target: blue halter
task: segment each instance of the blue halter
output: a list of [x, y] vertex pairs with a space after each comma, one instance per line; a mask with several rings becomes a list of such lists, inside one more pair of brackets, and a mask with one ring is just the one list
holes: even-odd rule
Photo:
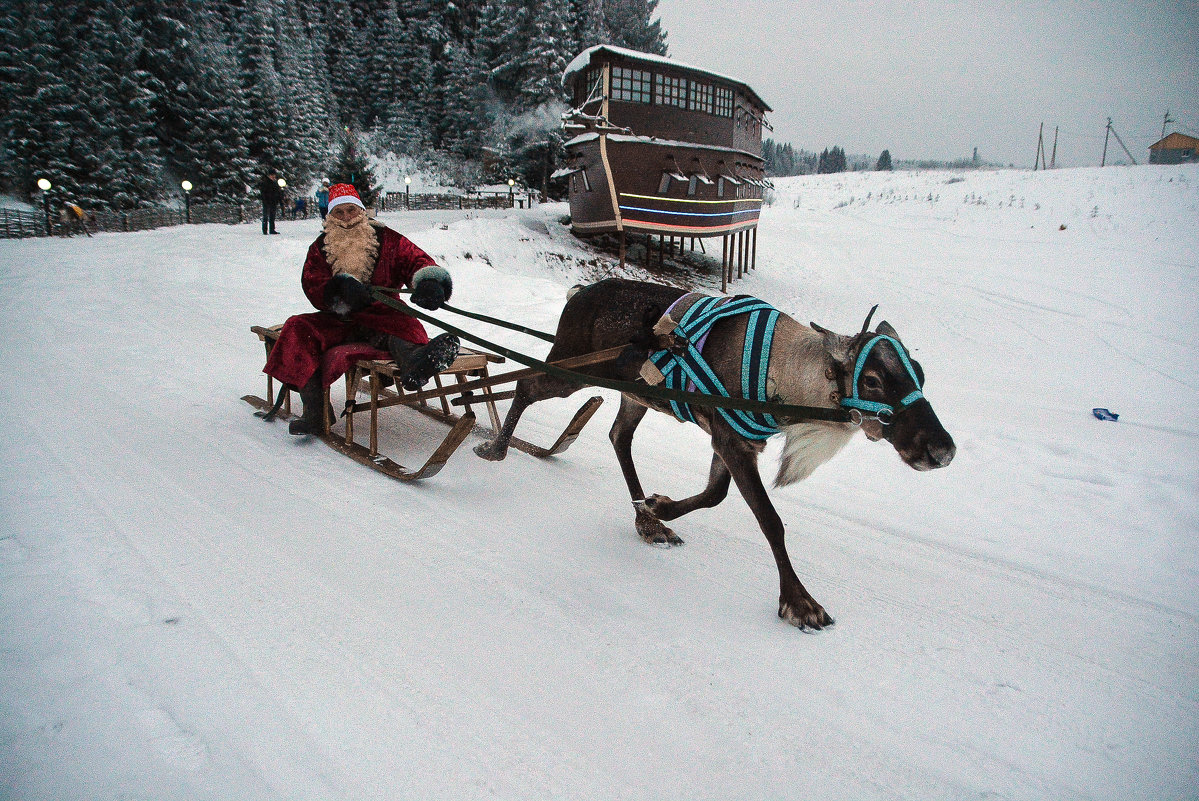
[[[894, 338], [877, 333], [861, 350], [857, 359], [853, 377], [851, 397], [843, 399], [840, 404], [843, 407], [870, 413], [881, 423], [888, 424], [897, 410], [889, 404], [860, 399], [859, 395], [858, 382], [867, 357], [875, 345], [882, 341], [890, 342], [897, 352], [902, 363], [918, 388], [898, 402], [900, 412], [925, 396], [921, 390], [921, 383], [902, 344]], [[860, 419], [855, 422], [861, 423]]]

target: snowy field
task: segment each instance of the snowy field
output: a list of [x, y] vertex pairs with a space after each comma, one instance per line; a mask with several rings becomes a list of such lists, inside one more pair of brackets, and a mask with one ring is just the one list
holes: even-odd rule
[[[240, 395], [264, 392], [262, 348], [247, 329], [307, 310], [297, 275], [316, 222], [282, 222], [280, 237], [263, 237], [255, 225], [206, 225], [86, 238], [0, 242], [0, 407], [0, 797], [16, 799], [1188, 799], [1199, 793], [1199, 166], [1017, 172], [859, 174], [782, 179], [761, 222], [757, 272], [736, 286], [808, 321], [853, 334], [874, 302], [927, 370], [926, 393], [959, 446], [952, 466], [926, 474], [906, 468], [888, 445], [859, 438], [805, 483], [773, 492], [797, 572], [838, 624], [804, 634], [776, 618], [777, 574], [765, 540], [740, 496], [674, 522], [687, 545], [666, 551], [642, 544], [606, 433], [617, 405], [613, 394], [570, 452], [543, 462], [516, 451], [497, 465], [462, 448], [435, 479], [405, 486], [254, 417]], [[385, 215], [454, 273], [456, 305], [552, 331], [568, 286], [598, 277], [605, 259], [567, 234], [559, 205], [512, 213]], [[651, 414], [633, 448], [648, 491], [682, 497], [704, 485], [710, 453], [699, 429]], [[517, 434], [547, 444], [589, 392], [532, 408]], [[394, 455], [411, 466], [444, 430], [400, 409]], [[468, 321], [478, 333], [540, 356], [546, 343]], [[763, 474], [773, 480], [779, 444], [763, 457]], [[1093, 406], [1119, 412], [1117, 423], [1095, 420]]]

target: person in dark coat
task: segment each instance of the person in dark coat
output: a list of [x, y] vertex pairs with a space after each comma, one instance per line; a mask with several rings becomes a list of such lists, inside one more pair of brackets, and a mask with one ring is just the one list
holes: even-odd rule
[[315, 194], [318, 210], [322, 220], [326, 219], [328, 211], [329, 197], [329, 188], [323, 184], [320, 189]]
[[[420, 320], [373, 299], [369, 286], [396, 290], [406, 285], [412, 287], [411, 302], [426, 309], [437, 309], [451, 296], [452, 284], [449, 273], [409, 239], [368, 217], [359, 195], [350, 184], [336, 184], [330, 188], [329, 212], [321, 233], [309, 248], [301, 276], [302, 289], [318, 312], [296, 315], [286, 320], [263, 371], [299, 392], [304, 406], [301, 418], [292, 421], [289, 431], [294, 434], [322, 433], [323, 427], [324, 390], [361, 358], [393, 358], [401, 368], [400, 382], [405, 389], [416, 390], [454, 361], [460, 347], [457, 337], [447, 333], [430, 340]], [[362, 343], [360, 348], [338, 348], [349, 343]]]
[[276, 171], [272, 168], [261, 181], [259, 187], [263, 208], [262, 231], [263, 235], [279, 233], [275, 230], [275, 218], [278, 207], [283, 198], [283, 194]]

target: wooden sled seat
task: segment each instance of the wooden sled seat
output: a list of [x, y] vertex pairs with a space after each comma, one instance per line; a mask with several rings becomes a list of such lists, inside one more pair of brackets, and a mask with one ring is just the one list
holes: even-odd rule
[[[345, 405], [341, 415], [345, 422], [344, 434], [335, 434], [329, 389], [325, 391], [324, 430], [320, 438], [332, 448], [391, 477], [407, 481], [431, 477], [437, 473], [473, 429], [490, 436], [501, 429], [501, 419], [495, 402], [511, 398], [514, 392], [493, 392], [494, 385], [513, 382], [536, 371], [528, 370], [492, 377], [488, 367], [507, 361], [500, 355], [463, 347], [454, 362], [432, 379], [433, 383], [416, 392], [402, 389], [399, 366], [384, 352], [360, 343], [351, 343], [331, 349], [323, 358], [322, 369], [345, 370]], [[421, 468], [410, 471], [379, 452], [380, 411], [401, 404], [452, 427], [448, 434]], [[546, 449], [513, 436], [511, 446], [541, 459], [564, 452], [575, 440], [603, 401], [598, 395], [585, 402], [552, 445]], [[242, 399], [264, 414], [272, 408], [276, 390], [274, 378], [268, 375], [266, 398], [246, 394]], [[280, 336], [281, 325], [250, 327], [264, 345], [268, 354]], [[355, 442], [357, 415], [367, 414], [368, 445]], [[483, 432], [472, 407], [482, 404], [486, 408], [491, 428]], [[287, 388], [278, 417], [291, 418], [291, 388]], [[463, 408], [461, 415], [452, 408]]]
[[[461, 415], [451, 410], [444, 380], [448, 376], [460, 384], [470, 378], [488, 378], [489, 364], [505, 362], [504, 357], [463, 347], [454, 362], [434, 378], [435, 389], [413, 392], [404, 390], [399, 383], [400, 368], [385, 352], [360, 343], [350, 343], [332, 349], [324, 355], [322, 370], [333, 364], [350, 367], [345, 373], [345, 407], [342, 414], [345, 424], [344, 435], [333, 432], [334, 419], [329, 389], [325, 391], [324, 431], [321, 437], [329, 446], [361, 463], [400, 480], [415, 480], [435, 475], [475, 426], [475, 415], [469, 404]], [[451, 430], [422, 467], [413, 472], [379, 453], [379, 410], [396, 405], [408, 406], [451, 426]], [[268, 374], [266, 398], [248, 395], [242, 398], [263, 413], [272, 408], [276, 390], [276, 381]], [[270, 326], [252, 326], [251, 330], [265, 346], [267, 354], [278, 340], [282, 324]], [[369, 413], [369, 446], [355, 442], [356, 414]], [[278, 416], [284, 420], [292, 418], [291, 401], [292, 390], [288, 387]], [[493, 399], [483, 400], [494, 429], [498, 428], [500, 418]], [[440, 400], [439, 408], [430, 404], [430, 394]], [[365, 404], [357, 400], [359, 393], [365, 393], [369, 399]]]

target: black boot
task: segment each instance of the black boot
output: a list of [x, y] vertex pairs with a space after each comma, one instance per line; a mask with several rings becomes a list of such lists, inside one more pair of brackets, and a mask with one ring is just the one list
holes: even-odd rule
[[289, 434], [296, 435], [324, 434], [323, 417], [325, 404], [324, 389], [316, 374], [299, 391], [303, 407], [301, 418], [292, 420], [289, 425]]
[[389, 349], [402, 369], [401, 382], [404, 389], [411, 391], [418, 390], [433, 377], [447, 368], [453, 363], [458, 354], [460, 346], [458, 337], [446, 333], [433, 338], [428, 344], [414, 348], [410, 344], [393, 336]]

